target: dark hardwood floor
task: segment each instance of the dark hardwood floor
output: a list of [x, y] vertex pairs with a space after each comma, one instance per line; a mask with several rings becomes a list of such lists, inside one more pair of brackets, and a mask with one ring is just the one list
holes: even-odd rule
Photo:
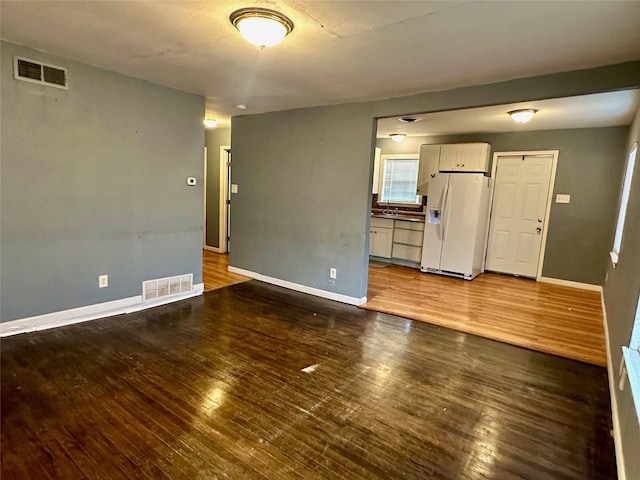
[[[331, 302], [254, 281], [210, 291], [202, 296], [149, 310], [40, 332], [2, 339], [1, 438], [1, 479], [315, 479], [615, 479], [615, 470], [606, 369], [426, 324]], [[300, 370], [316, 364], [310, 374]]]

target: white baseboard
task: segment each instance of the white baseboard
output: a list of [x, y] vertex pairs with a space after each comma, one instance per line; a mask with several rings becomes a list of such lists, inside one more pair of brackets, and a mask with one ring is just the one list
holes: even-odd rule
[[626, 480], [626, 473], [624, 465], [624, 457], [622, 447], [622, 442], [619, 417], [617, 403], [617, 398], [615, 392], [617, 385], [615, 381], [614, 372], [611, 356], [610, 341], [608, 323], [603, 293], [601, 290], [601, 302], [603, 317], [603, 324], [605, 336], [605, 342], [607, 358], [607, 370], [608, 374], [610, 395], [612, 415], [612, 420], [614, 443], [615, 450], [618, 480]]
[[219, 247], [214, 247], [206, 245], [203, 248], [203, 250], [210, 251], [217, 253], [225, 253], [227, 252], [223, 252], [222, 249], [218, 248]]
[[96, 304], [35, 316], [0, 323], [0, 337], [43, 330], [87, 321], [122, 314], [130, 313], [201, 295], [204, 289], [204, 283], [194, 285], [192, 291], [164, 297], [153, 301], [143, 302], [142, 295]]
[[592, 291], [601, 292], [603, 291], [603, 286], [599, 285], [577, 282], [560, 279], [549, 277], [539, 277], [538, 280], [539, 282], [552, 284], [561, 286], [565, 286], [575, 288]]
[[230, 272], [239, 274], [274, 285], [328, 299], [352, 305], [358, 306], [364, 304], [367, 300], [366, 296], [361, 298], [353, 297], [333, 292], [323, 290], [287, 281], [231, 266], [227, 267]]

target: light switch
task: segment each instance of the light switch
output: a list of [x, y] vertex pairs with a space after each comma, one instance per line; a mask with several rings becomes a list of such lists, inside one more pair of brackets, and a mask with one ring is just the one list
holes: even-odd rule
[[231, 193], [238, 193], [238, 185], [236, 184], [231, 184]]
[[556, 203], [563, 203], [567, 204], [570, 203], [570, 194], [557, 194], [556, 197]]

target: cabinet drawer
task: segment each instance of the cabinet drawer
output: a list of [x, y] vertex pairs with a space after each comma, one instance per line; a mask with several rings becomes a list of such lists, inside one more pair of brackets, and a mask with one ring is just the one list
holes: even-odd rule
[[395, 228], [400, 229], [420, 231], [424, 231], [424, 223], [422, 222], [417, 222], [397, 220], [395, 222]]
[[394, 226], [394, 221], [395, 220], [386, 218], [372, 217], [371, 219], [370, 226], [373, 227], [390, 228], [391, 230]]
[[423, 240], [423, 231], [405, 230], [397, 228], [394, 231], [393, 242], [417, 246], [422, 246]]
[[411, 261], [416, 263], [420, 263], [421, 259], [421, 248], [419, 247], [407, 245], [393, 244], [393, 258], [401, 259]]

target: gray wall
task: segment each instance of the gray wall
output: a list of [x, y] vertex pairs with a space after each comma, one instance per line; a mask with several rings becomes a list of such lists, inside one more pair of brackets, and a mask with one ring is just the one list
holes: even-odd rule
[[[204, 98], [3, 42], [1, 46], [1, 220], [1, 320], [6, 321], [139, 295], [142, 280], [193, 272], [195, 284], [201, 282], [201, 261], [203, 198], [202, 180], [204, 136], [202, 124], [204, 113]], [[68, 68], [69, 91], [13, 80], [12, 62], [14, 53]], [[98, 274], [109, 274], [109, 288], [97, 289]], [[187, 175], [199, 178], [198, 187], [186, 186]]]
[[[372, 129], [374, 117], [445, 110], [600, 92], [640, 86], [640, 61], [618, 65], [503, 82], [366, 103], [235, 117], [232, 121], [232, 143], [234, 147], [233, 182], [239, 184], [240, 193], [232, 199], [232, 238], [231, 265], [285, 280], [353, 296], [362, 296], [366, 291], [369, 213], [374, 138]], [[327, 283], [329, 266], [338, 267], [338, 282], [333, 286]]]
[[206, 245], [218, 248], [220, 243], [219, 238], [219, 220], [220, 202], [219, 198], [220, 192], [220, 146], [230, 146], [231, 136], [231, 128], [214, 128], [205, 131], [205, 145], [207, 148], [207, 181], [206, 204]]
[[[231, 250], [230, 265], [277, 278], [358, 298], [366, 295], [366, 270], [368, 255], [368, 228], [371, 187], [374, 123], [369, 105], [365, 103], [328, 107], [323, 107], [232, 118], [233, 165], [232, 179], [238, 186], [238, 193], [232, 195]], [[337, 278], [334, 284], [329, 281], [329, 267], [337, 267]]]
[[[610, 386], [613, 390], [617, 400], [627, 479], [640, 479], [640, 419], [637, 418], [628, 384], [622, 393], [617, 387], [619, 380], [619, 367], [622, 355], [621, 346], [629, 344], [636, 310], [640, 294], [640, 157], [636, 159], [619, 260], [615, 270], [609, 262], [607, 280], [603, 290], [609, 330], [609, 339], [614, 378], [614, 384]], [[640, 110], [638, 110], [630, 132], [622, 162], [625, 163], [633, 144], [640, 141]], [[623, 173], [618, 176], [618, 192], [622, 191]], [[615, 229], [615, 225], [610, 232], [612, 239]], [[611, 241], [608, 250], [613, 245]]]
[[381, 147], [383, 153], [418, 153], [421, 143], [489, 142], [493, 152], [525, 150], [559, 150], [558, 163], [554, 193], [571, 193], [571, 204], [552, 204], [542, 276], [603, 286], [609, 260], [608, 250], [611, 244], [619, 193], [619, 181], [624, 164], [624, 151], [627, 141], [628, 127], [605, 128], [457, 135], [418, 137], [407, 137], [401, 144], [388, 139], [377, 139], [377, 146]]

